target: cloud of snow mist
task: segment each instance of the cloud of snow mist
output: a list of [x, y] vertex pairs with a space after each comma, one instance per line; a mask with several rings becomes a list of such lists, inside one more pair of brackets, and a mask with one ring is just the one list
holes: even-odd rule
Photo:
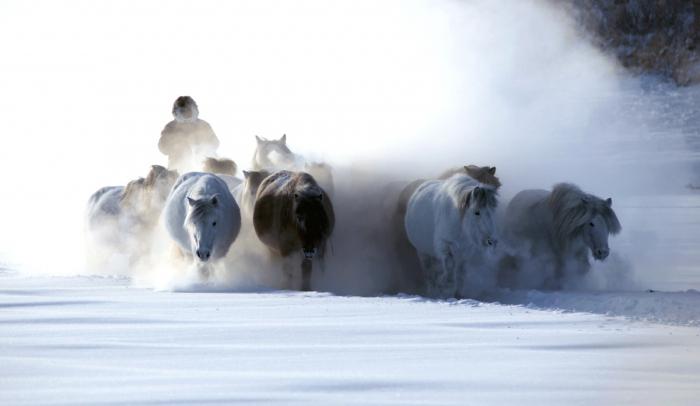
[[[689, 163], [680, 133], [652, 116], [655, 101], [636, 79], [626, 78], [611, 60], [586, 42], [564, 12], [544, 1], [513, 1], [506, 4], [486, 1], [358, 1], [284, 1], [199, 2], [195, 13], [186, 3], [108, 5], [89, 2], [44, 5], [42, 14], [21, 2], [11, 3], [0, 17], [0, 35], [19, 39], [9, 45], [0, 83], [6, 94], [0, 106], [6, 117], [6, 133], [15, 135], [0, 152], [3, 184], [8, 192], [0, 212], [7, 232], [2, 233], [1, 259], [48, 273], [82, 273], [82, 221], [86, 198], [100, 186], [124, 184], [144, 174], [149, 165], [166, 162], [156, 146], [160, 130], [171, 119], [170, 108], [176, 96], [190, 94], [222, 142], [218, 154], [233, 158], [243, 170], [250, 164], [256, 134], [272, 138], [287, 132], [291, 149], [312, 161], [326, 161], [337, 169], [335, 203], [338, 221], [325, 271], [314, 276], [314, 287], [342, 293], [372, 293], [405, 289], [402, 260], [391, 256], [391, 199], [401, 181], [434, 176], [447, 168], [468, 163], [496, 165], [503, 185], [501, 205], [523, 188], [548, 188], [558, 181], [570, 181], [601, 197], [611, 196], [623, 226], [622, 236], [611, 238], [611, 250], [627, 265], [617, 266], [611, 261], [593, 271], [594, 286], [625, 288], [633, 285], [606, 280], [639, 268], [640, 247], [654, 243], [659, 225], [627, 209], [640, 195], [674, 193], [688, 181]], [[217, 278], [231, 288], [280, 287], [279, 270], [251, 234], [239, 237]], [[172, 286], [166, 238], [136, 274], [147, 285]], [[67, 25], [56, 15], [84, 15], [80, 20]], [[45, 51], [26, 56], [26, 49]]]

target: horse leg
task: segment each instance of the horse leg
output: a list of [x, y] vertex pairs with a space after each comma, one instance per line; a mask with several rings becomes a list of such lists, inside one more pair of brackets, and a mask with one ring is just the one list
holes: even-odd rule
[[464, 261], [458, 260], [460, 261], [455, 261], [454, 269], [455, 279], [454, 293], [454, 297], [458, 299], [462, 299], [462, 291], [464, 284], [465, 274], [466, 270], [464, 268]]
[[309, 291], [311, 290], [310, 286], [312, 270], [312, 260], [309, 258], [304, 258], [301, 263], [302, 275], [302, 291]]
[[499, 261], [497, 267], [497, 282], [499, 287], [514, 289], [517, 285], [518, 270], [519, 264], [518, 257], [510, 254], [505, 254]]
[[285, 289], [292, 290], [294, 289], [293, 283], [294, 275], [293, 266], [290, 261], [285, 258], [282, 259], [283, 263], [282, 266], [284, 277], [284, 285]]
[[456, 286], [455, 280], [456, 260], [451, 245], [447, 242], [443, 242], [440, 252], [442, 265], [442, 272], [440, 276], [441, 287], [444, 292], [454, 292]]
[[423, 282], [425, 285], [425, 291], [428, 296], [435, 296], [438, 291], [437, 286], [436, 274], [432, 266], [433, 261], [431, 256], [427, 254], [422, 253], [418, 253], [419, 260], [423, 273], [424, 278]]

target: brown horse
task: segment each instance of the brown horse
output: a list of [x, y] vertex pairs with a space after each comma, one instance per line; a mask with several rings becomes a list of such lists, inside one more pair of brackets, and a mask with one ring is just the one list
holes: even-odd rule
[[293, 172], [284, 170], [276, 172], [264, 179], [258, 190], [254, 207], [253, 218], [254, 228], [259, 239], [274, 253], [282, 257], [287, 257], [296, 252], [303, 253], [302, 266], [302, 290], [310, 290], [310, 283], [313, 257], [323, 258], [327, 241], [334, 227], [335, 218], [332, 204], [327, 194], [316, 182], [312, 176], [304, 172]]
[[203, 162], [203, 171], [216, 174], [222, 174], [226, 175], [235, 176], [237, 171], [237, 167], [236, 163], [232, 160], [227, 158], [222, 158], [206, 157]]
[[457, 173], [465, 173], [472, 178], [481, 183], [493, 186], [498, 189], [501, 185], [499, 178], [495, 176], [496, 171], [496, 167], [483, 166], [481, 167], [474, 165], [467, 165], [462, 167], [449, 169], [441, 174], [437, 179], [446, 179]]

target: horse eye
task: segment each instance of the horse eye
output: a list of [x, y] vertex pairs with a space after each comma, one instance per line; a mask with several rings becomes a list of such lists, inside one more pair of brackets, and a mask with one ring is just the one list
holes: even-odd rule
[[588, 224], [592, 227], [594, 227], [594, 223], [592, 222], [591, 222]]
[[480, 216], [480, 211], [475, 211], [475, 215], [478, 216]]
[[212, 226], [216, 226], [217, 224], [218, 223], [214, 222], [213, 221]]

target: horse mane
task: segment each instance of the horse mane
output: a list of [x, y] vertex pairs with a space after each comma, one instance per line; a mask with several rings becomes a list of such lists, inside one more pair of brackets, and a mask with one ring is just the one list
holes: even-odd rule
[[224, 174], [234, 176], [237, 171], [237, 167], [236, 163], [232, 160], [227, 158], [221, 158], [207, 157], [203, 162], [203, 171], [218, 174]]
[[[466, 165], [466, 166], [451, 168], [445, 171], [438, 176], [438, 179], [443, 180], [447, 179], [456, 174], [465, 174], [482, 184], [492, 186], [498, 189], [501, 185], [499, 178], [495, 176], [495, 172], [495, 167], [471, 165]], [[491, 173], [492, 170], [494, 173]]]
[[547, 202], [553, 214], [553, 224], [555, 237], [561, 242], [565, 242], [573, 236], [581, 232], [584, 225], [597, 215], [601, 215], [606, 223], [610, 233], [614, 235], [621, 231], [621, 225], [615, 213], [607, 202], [593, 195], [587, 194], [574, 184], [566, 183], [555, 184]]
[[185, 219], [185, 223], [193, 222], [201, 219], [212, 211], [215, 207], [209, 199], [202, 199], [196, 200], [192, 208], [187, 215]]
[[125, 187], [121, 195], [120, 199], [120, 203], [123, 204], [130, 203], [133, 197], [138, 197], [138, 193], [145, 188], [145, 178], [138, 178], [138, 179], [130, 181]]
[[492, 185], [481, 183], [467, 175], [458, 173], [446, 180], [448, 191], [455, 199], [462, 218], [469, 206], [473, 204], [480, 208], [492, 209], [497, 207], [498, 202], [497, 197], [498, 195], [497, 188]]
[[152, 165], [151, 169], [148, 174], [144, 181], [144, 186], [150, 190], [155, 185], [157, 180], [164, 176], [167, 176], [170, 172], [177, 173], [176, 171], [170, 171], [166, 168], [160, 165]]

